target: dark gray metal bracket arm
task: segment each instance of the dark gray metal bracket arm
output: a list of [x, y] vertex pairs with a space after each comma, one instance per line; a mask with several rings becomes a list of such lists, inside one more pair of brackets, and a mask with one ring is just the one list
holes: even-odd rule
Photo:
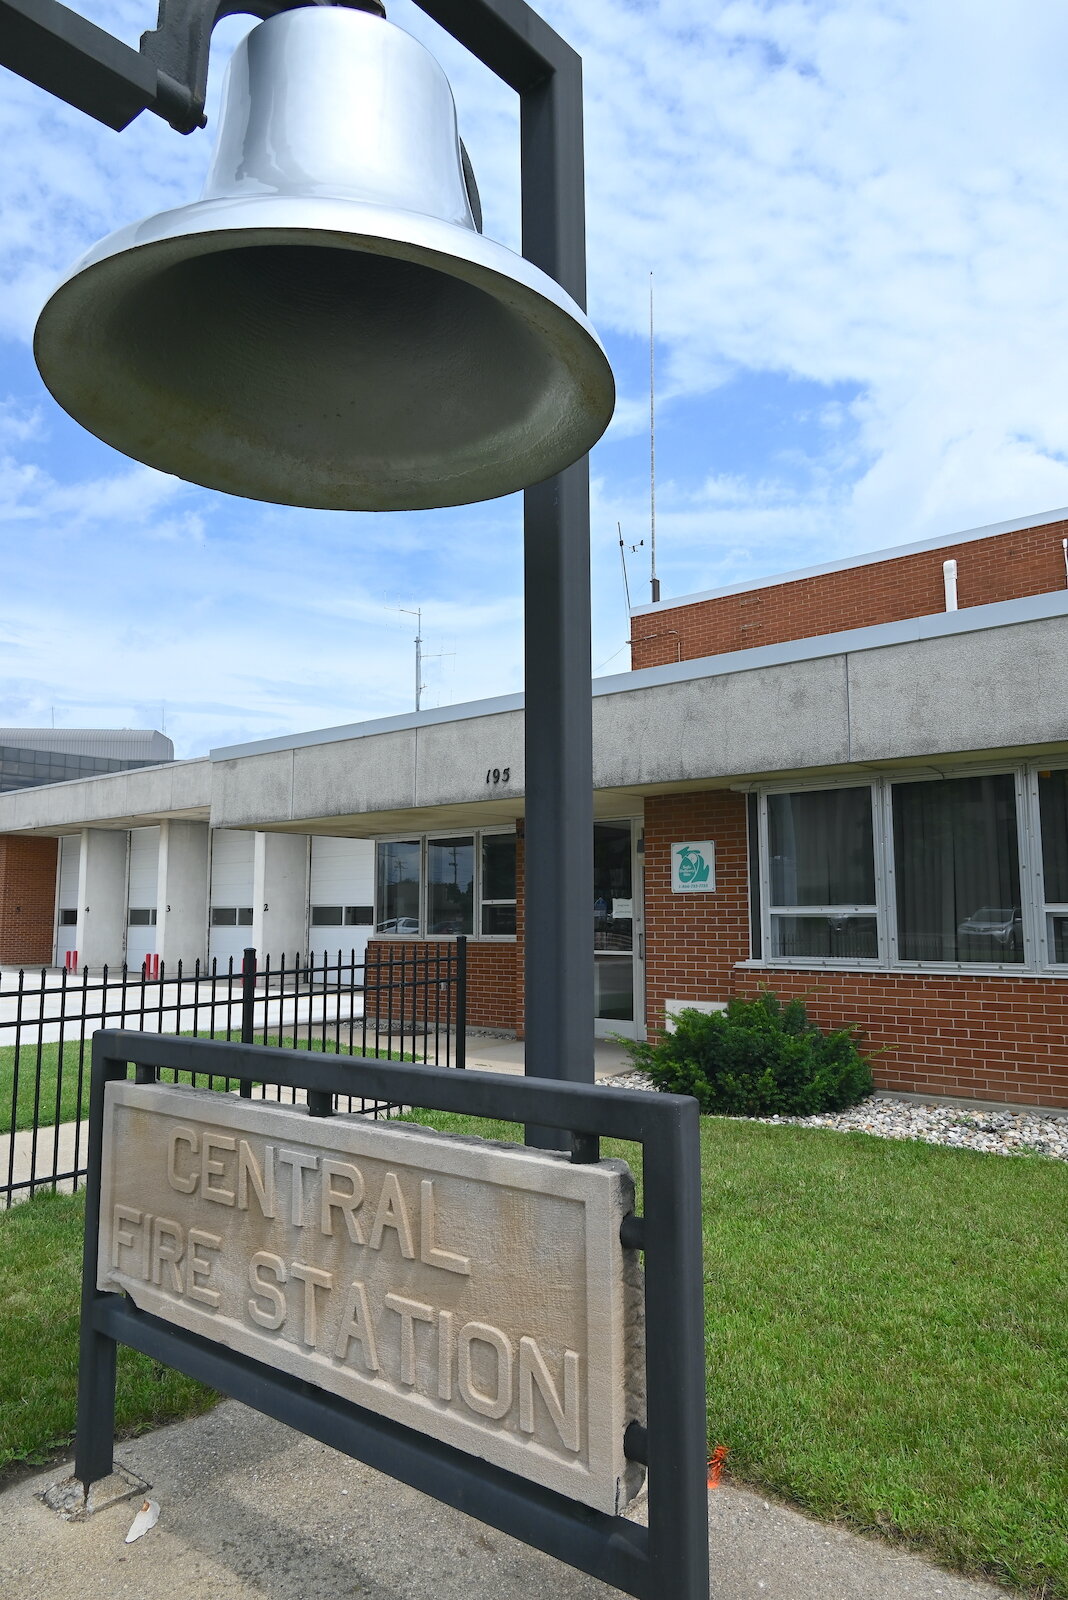
[[384, 15], [382, 0], [160, 0], [157, 28], [143, 34], [138, 52], [56, 0], [0, 0], [0, 64], [119, 132], [144, 110], [152, 110], [179, 132], [188, 133], [205, 125], [204, 108], [211, 34], [217, 23], [228, 15], [246, 14], [263, 19], [299, 5], [339, 4]]
[[188, 132], [205, 124], [204, 112], [211, 36], [216, 24], [227, 16], [246, 14], [263, 20], [288, 10], [305, 6], [340, 5], [385, 16], [383, 0], [160, 0], [157, 28], [142, 35], [140, 54], [157, 68], [160, 87], [166, 92], [172, 108], [160, 111], [177, 131]]

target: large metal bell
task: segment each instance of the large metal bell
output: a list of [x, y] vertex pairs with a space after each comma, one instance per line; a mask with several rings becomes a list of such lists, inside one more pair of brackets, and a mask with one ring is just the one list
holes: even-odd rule
[[552, 278], [477, 230], [464, 171], [451, 90], [437, 62], [415, 39], [380, 18], [347, 8], [317, 7], [286, 11], [255, 27], [231, 59], [215, 158], [201, 200], [122, 229], [90, 251], [48, 300], [36, 328], [35, 353], [42, 376], [57, 401], [85, 427], [126, 455], [193, 482], [257, 500], [328, 509], [410, 509], [478, 502], [541, 481], [578, 459], [601, 436], [612, 414], [615, 387], [604, 350], [580, 309]]

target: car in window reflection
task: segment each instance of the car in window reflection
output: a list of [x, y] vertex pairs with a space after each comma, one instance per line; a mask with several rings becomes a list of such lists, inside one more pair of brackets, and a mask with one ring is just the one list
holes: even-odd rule
[[418, 934], [419, 930], [419, 923], [418, 919], [407, 917], [402, 917], [388, 920], [378, 924], [377, 931], [383, 933]]
[[1022, 920], [1019, 908], [981, 907], [958, 925], [957, 931], [959, 936], [987, 939], [1006, 947], [1014, 947], [1022, 941]]

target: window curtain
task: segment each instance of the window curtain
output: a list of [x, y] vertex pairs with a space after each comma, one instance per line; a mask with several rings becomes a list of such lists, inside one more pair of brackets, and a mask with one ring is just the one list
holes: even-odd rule
[[[876, 905], [871, 788], [858, 787], [770, 795], [767, 802], [771, 904], [784, 907]], [[875, 916], [839, 914], [772, 917], [773, 953], [781, 957], [874, 960], [878, 955], [878, 924]]]
[[1015, 786], [1012, 774], [893, 785], [894, 860], [896, 877], [899, 955], [902, 960], [955, 962], [1020, 963], [1023, 957]]
[[866, 787], [769, 795], [768, 800], [768, 829], [772, 904], [783, 906], [825, 905], [874, 905], [876, 897], [873, 848], [871, 789]]

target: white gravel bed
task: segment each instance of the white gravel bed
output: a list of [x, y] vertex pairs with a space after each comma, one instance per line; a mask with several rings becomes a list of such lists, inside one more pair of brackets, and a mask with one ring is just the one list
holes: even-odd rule
[[[967, 1109], [937, 1104], [871, 1097], [846, 1111], [801, 1117], [774, 1117], [747, 1119], [772, 1124], [827, 1128], [842, 1131], [859, 1131], [888, 1139], [916, 1139], [927, 1143], [1006, 1156], [1032, 1154], [1068, 1162], [1068, 1117], [1009, 1111]], [[635, 1089], [654, 1089], [646, 1074], [632, 1070], [608, 1080], [615, 1087]]]

